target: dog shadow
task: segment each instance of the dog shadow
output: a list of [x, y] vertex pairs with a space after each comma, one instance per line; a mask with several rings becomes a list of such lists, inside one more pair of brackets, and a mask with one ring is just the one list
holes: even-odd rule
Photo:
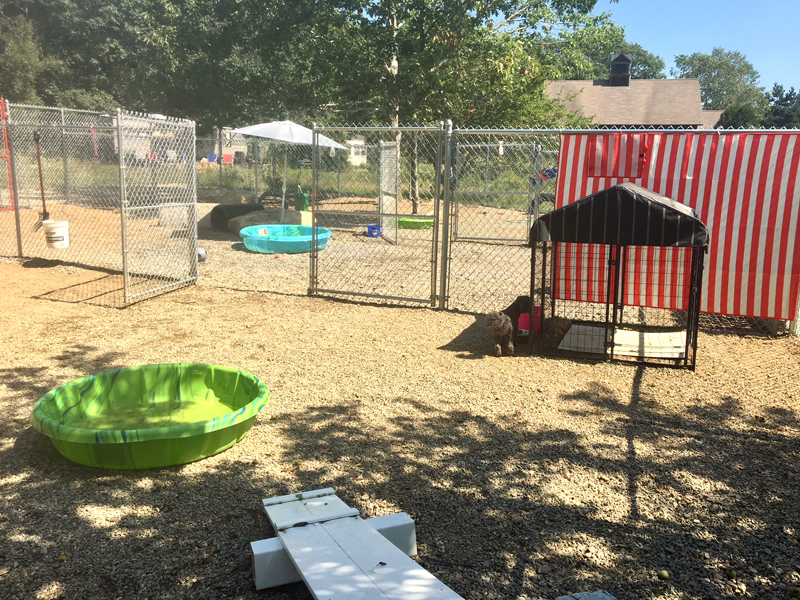
[[457, 358], [468, 359], [480, 359], [492, 355], [493, 343], [492, 335], [486, 330], [485, 321], [485, 315], [475, 315], [475, 321], [460, 333], [452, 340], [438, 349], [450, 351], [456, 353]]

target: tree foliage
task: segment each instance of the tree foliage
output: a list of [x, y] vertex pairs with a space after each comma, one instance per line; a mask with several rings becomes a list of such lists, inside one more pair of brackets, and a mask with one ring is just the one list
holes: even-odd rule
[[696, 53], [689, 55], [679, 55], [675, 57], [676, 68], [670, 72], [674, 76], [684, 78], [699, 78], [703, 108], [727, 111], [721, 122], [724, 126], [747, 127], [757, 125], [764, 116], [767, 104], [763, 88], [759, 87], [759, 73], [742, 53], [735, 51], [726, 51], [719, 47], [713, 49], [711, 54]]
[[0, 82], [2, 82], [3, 93], [11, 102], [30, 104], [39, 104], [41, 100], [36, 92], [37, 79], [44, 68], [41, 51], [37, 42], [32, 24], [22, 16], [11, 18], [3, 18], [0, 22], [0, 30], [3, 34], [0, 49]]
[[639, 44], [625, 42], [618, 51], [631, 55], [632, 60], [631, 69], [631, 77], [634, 79], [665, 79], [666, 77], [664, 60], [660, 57], [647, 51]]
[[767, 96], [769, 104], [765, 117], [761, 124], [764, 127], [787, 128], [800, 128], [800, 95], [792, 87], [788, 90], [776, 83], [771, 91]]
[[624, 38], [608, 15], [593, 16], [594, 0], [28, 0], [28, 19], [4, 20], [2, 91], [13, 100], [108, 110], [113, 105], [192, 118], [203, 131], [217, 124], [236, 125], [281, 118], [300, 120], [367, 122], [432, 122], [451, 117], [460, 125], [505, 124], [510, 126], [578, 123], [573, 116], [543, 94], [543, 81], [594, 68], [592, 56], [608, 55]]

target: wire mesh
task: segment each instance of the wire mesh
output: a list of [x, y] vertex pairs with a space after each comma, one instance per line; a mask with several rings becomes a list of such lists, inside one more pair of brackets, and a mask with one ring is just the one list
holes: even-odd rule
[[315, 158], [315, 184], [312, 205], [315, 223], [334, 231], [326, 249], [312, 253], [311, 292], [351, 295], [404, 303], [435, 303], [439, 229], [438, 209], [443, 175], [441, 166], [442, 128], [352, 127], [322, 127], [317, 130], [348, 149], [344, 153], [319, 144]]
[[[215, 137], [198, 137], [196, 141], [196, 157], [198, 202], [215, 203], [251, 203], [259, 201], [269, 208], [280, 208], [281, 199], [291, 206], [295, 192], [310, 193], [312, 185], [312, 147], [308, 145], [294, 144], [231, 133], [223, 130], [222, 134]], [[328, 161], [334, 166], [343, 167], [346, 163], [346, 151], [333, 148], [334, 156], [330, 157], [330, 149], [326, 149]], [[342, 174], [333, 170], [338, 177]]]
[[195, 167], [192, 153], [195, 146], [194, 122], [126, 114], [121, 116], [122, 147], [125, 170], [124, 184], [123, 247], [126, 257], [125, 267], [129, 276], [125, 292], [125, 304], [134, 302], [195, 282], [197, 278], [197, 240], [195, 190]]
[[[694, 336], [697, 329], [697, 307], [700, 299], [692, 292], [703, 276], [698, 272], [703, 250], [687, 248], [671, 249], [649, 262], [629, 259], [631, 255], [643, 255], [646, 249], [634, 247], [617, 247], [588, 244], [536, 243], [534, 259], [538, 275], [534, 283], [533, 304], [542, 310], [544, 318], [541, 329], [534, 337], [534, 347], [538, 352], [573, 354], [693, 367], [695, 359]], [[647, 281], [652, 275], [663, 280], [657, 295], [653, 293], [654, 287]]]
[[518, 296], [527, 294], [530, 286], [530, 251], [527, 247], [528, 232], [538, 214], [553, 210], [558, 156], [559, 138], [557, 134], [493, 131], [458, 130], [454, 132], [451, 152], [452, 160], [449, 182], [451, 192], [450, 215], [450, 235], [447, 306], [461, 310], [479, 312], [498, 310], [506, 306]]
[[[98, 271], [97, 276], [86, 276], [80, 284], [69, 285], [44, 295], [57, 300], [89, 302], [109, 306], [123, 306], [151, 294], [141, 294], [142, 280], [149, 291], [163, 286], [167, 280], [193, 282], [196, 278], [196, 224], [194, 200], [194, 166], [191, 160], [194, 129], [193, 123], [125, 114], [121, 125], [127, 169], [127, 214], [121, 210], [124, 177], [120, 177], [119, 132], [115, 115], [55, 108], [9, 105], [7, 128], [13, 167], [13, 182], [0, 179], [4, 197], [16, 188], [15, 209], [0, 211], [0, 255], [33, 258]], [[68, 247], [53, 248], [46, 242], [44, 220], [67, 222]], [[129, 245], [123, 241], [123, 221], [131, 223]], [[125, 286], [125, 254], [131, 269]], [[142, 233], [146, 227], [158, 227], [158, 234]]]

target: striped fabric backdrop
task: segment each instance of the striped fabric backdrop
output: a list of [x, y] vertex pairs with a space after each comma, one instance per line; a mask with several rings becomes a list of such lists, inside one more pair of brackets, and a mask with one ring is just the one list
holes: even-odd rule
[[[800, 186], [796, 185], [800, 158], [800, 133], [771, 131], [750, 133], [722, 132], [689, 133], [619, 132], [561, 135], [555, 209], [618, 183], [631, 182], [693, 207], [710, 231], [711, 243], [705, 267], [701, 311], [716, 314], [795, 320], [800, 282], [800, 238], [798, 231], [800, 204]], [[689, 275], [688, 250], [667, 248], [630, 248], [626, 304], [683, 309], [682, 294], [676, 297], [674, 291]], [[564, 245], [553, 276], [563, 282], [553, 293], [560, 299], [605, 302], [604, 281], [605, 249], [580, 245]]]

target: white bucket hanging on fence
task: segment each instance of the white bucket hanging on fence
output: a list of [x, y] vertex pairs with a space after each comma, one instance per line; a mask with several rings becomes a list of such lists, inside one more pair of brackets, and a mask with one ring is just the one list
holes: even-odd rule
[[48, 248], [53, 249], [69, 248], [69, 223], [65, 220], [53, 221], [55, 220], [44, 220], [42, 223], [45, 234], [46, 243]]

